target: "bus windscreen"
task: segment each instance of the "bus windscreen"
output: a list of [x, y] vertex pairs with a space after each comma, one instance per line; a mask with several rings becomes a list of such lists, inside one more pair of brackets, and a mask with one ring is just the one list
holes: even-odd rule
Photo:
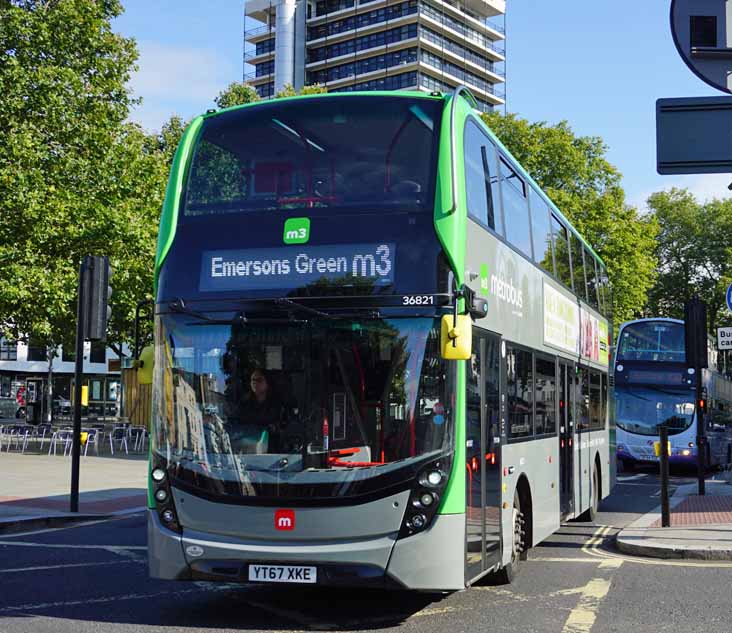
[[651, 436], [655, 436], [659, 433], [658, 429], [659, 425], [666, 425], [671, 436], [687, 429], [692, 424], [694, 413], [694, 403], [693, 392], [688, 390], [680, 391], [629, 386], [623, 387], [618, 386], [615, 391], [617, 423], [620, 428], [630, 433]]
[[340, 210], [381, 211], [386, 209], [433, 210], [436, 162], [442, 102], [425, 98], [345, 96], [341, 98], [282, 100], [222, 113], [205, 120], [197, 142], [188, 176], [182, 217], [258, 211], [287, 211], [300, 208], [331, 208]]
[[452, 432], [451, 400], [447, 390], [447, 366], [438, 353], [439, 336], [435, 320], [422, 318], [355, 320], [312, 319], [306, 323], [271, 320], [257, 324], [234, 319], [230, 326], [204, 315], [170, 314], [158, 316], [157, 360], [165, 378], [155, 399], [161, 408], [154, 412], [155, 445], [175, 470], [180, 481], [211, 493], [250, 497], [346, 497], [396, 483], [428, 459], [444, 454], [450, 445]]
[[685, 361], [684, 325], [680, 323], [653, 321], [643, 321], [624, 326], [618, 345], [616, 361], [657, 361], [681, 363]]

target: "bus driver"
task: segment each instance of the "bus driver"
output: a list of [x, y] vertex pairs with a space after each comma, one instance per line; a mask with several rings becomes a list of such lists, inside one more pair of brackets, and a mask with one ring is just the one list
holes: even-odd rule
[[265, 452], [274, 453], [279, 452], [280, 446], [280, 434], [284, 419], [284, 406], [276, 395], [271, 379], [263, 368], [255, 368], [250, 375], [250, 392], [241, 405], [239, 418], [245, 434], [249, 435], [254, 430], [259, 437], [266, 430], [268, 435], [268, 443], [265, 448]]

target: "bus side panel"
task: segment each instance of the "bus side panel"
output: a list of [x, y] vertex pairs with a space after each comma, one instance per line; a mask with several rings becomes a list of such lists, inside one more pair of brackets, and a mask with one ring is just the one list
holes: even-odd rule
[[[530, 486], [532, 509], [532, 546], [537, 544], [557, 530], [560, 525], [560, 510], [559, 451], [558, 437], [553, 437], [504, 445], [502, 452], [502, 462], [505, 474], [513, 468], [513, 473], [504, 476], [503, 501], [506, 508], [502, 512], [502, 534], [512, 535], [512, 512], [514, 493], [520, 477], [525, 476]], [[503, 549], [503, 564], [510, 562], [511, 554], [510, 543], [506, 542]]]
[[595, 459], [599, 459], [599, 469], [601, 493], [601, 498], [606, 498], [609, 494], [612, 486], [609, 459], [609, 444], [606, 431], [594, 431], [589, 434], [590, 452], [590, 462], [588, 466], [588, 471], [590, 475], [589, 481], [591, 482], [592, 467], [594, 467]]
[[386, 573], [407, 588], [419, 590], [460, 590], [465, 588], [465, 514], [437, 515], [430, 529], [424, 532], [396, 541]]

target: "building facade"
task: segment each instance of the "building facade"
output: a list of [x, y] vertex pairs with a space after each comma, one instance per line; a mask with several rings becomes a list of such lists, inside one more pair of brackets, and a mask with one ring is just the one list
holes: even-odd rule
[[[0, 337], [0, 418], [25, 417], [25, 409], [29, 408], [29, 415], [37, 421], [47, 419], [47, 395], [49, 367], [47, 349]], [[84, 411], [97, 416], [116, 415], [121, 392], [120, 375], [120, 359], [103, 343], [86, 343], [84, 344], [83, 385], [88, 386], [88, 405]], [[52, 393], [55, 409], [54, 413], [58, 418], [70, 415], [69, 407], [73, 399], [72, 389], [75, 366], [74, 353], [58, 347], [52, 366]]]
[[505, 104], [505, 0], [245, 0], [244, 80], [255, 88], [261, 97], [268, 99], [288, 84], [298, 90], [307, 85], [321, 84], [330, 92], [406, 89], [447, 92], [459, 85], [467, 85], [478, 100], [482, 110], [487, 111]]

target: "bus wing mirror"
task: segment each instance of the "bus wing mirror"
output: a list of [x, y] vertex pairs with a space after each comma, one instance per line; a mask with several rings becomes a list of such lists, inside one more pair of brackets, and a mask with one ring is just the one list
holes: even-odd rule
[[471, 357], [472, 345], [472, 321], [470, 315], [457, 315], [457, 319], [452, 315], [443, 315], [441, 323], [441, 335], [440, 344], [442, 358], [449, 360], [466, 360]]
[[473, 296], [471, 299], [471, 302], [469, 310], [470, 314], [473, 319], [481, 319], [486, 317], [488, 313], [488, 304], [487, 300]]
[[137, 371], [137, 379], [139, 385], [147, 385], [152, 384], [154, 363], [154, 345], [149, 345], [144, 348], [140, 354]]

